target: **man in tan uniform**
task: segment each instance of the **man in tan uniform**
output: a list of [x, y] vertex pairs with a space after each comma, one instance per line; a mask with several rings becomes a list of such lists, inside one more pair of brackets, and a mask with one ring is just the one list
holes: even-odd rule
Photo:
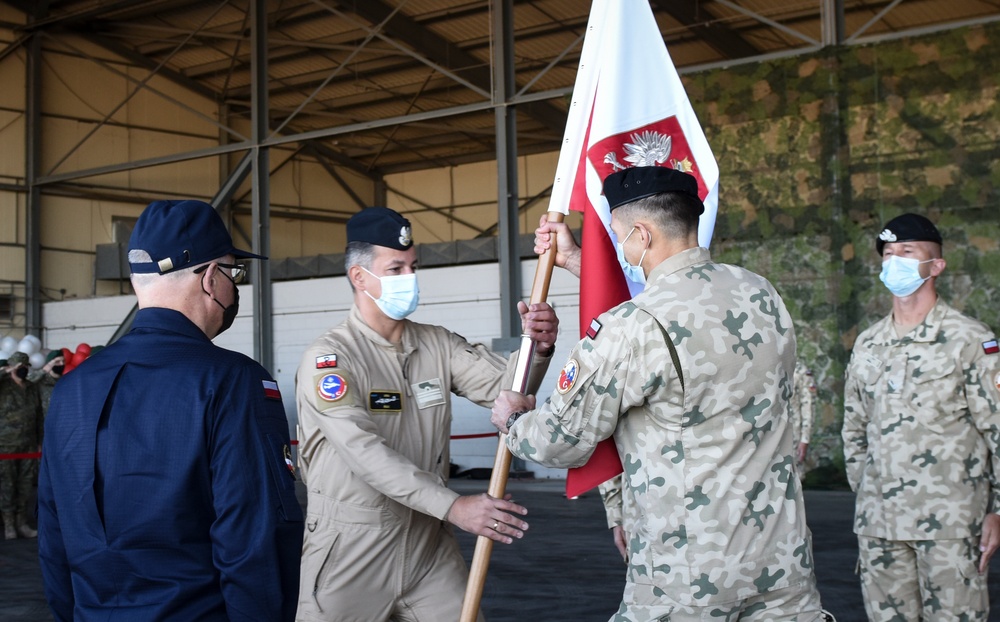
[[941, 253], [942, 239], [936, 227], [925, 217], [907, 213], [888, 222], [875, 243], [883, 262], [881, 279], [893, 295], [893, 312], [858, 335], [846, 373], [843, 436], [848, 481], [857, 494], [854, 530], [859, 540], [861, 582], [869, 620], [988, 620], [989, 607], [986, 580], [989, 561], [1000, 543], [1000, 489], [997, 484], [1000, 467], [1000, 352], [995, 335], [986, 325], [956, 311], [937, 296], [935, 282], [947, 265]]
[[687, 621], [714, 619], [809, 622], [822, 619], [801, 492], [793, 464], [794, 452], [788, 409], [795, 355], [795, 339], [791, 320], [780, 297], [765, 279], [742, 268], [712, 262], [708, 250], [697, 246], [697, 222], [703, 208], [693, 176], [663, 167], [632, 167], [608, 176], [603, 188], [612, 210], [611, 226], [620, 243], [620, 261], [639, 268], [648, 283], [644, 292], [602, 314], [570, 355], [549, 401], [534, 411], [534, 398], [503, 390], [493, 408], [492, 422], [508, 434], [507, 445], [514, 455], [557, 468], [583, 465], [599, 441], [613, 436], [623, 461], [624, 532], [629, 535], [627, 586], [614, 622]]
[[817, 389], [812, 371], [800, 360], [797, 360], [793, 374], [793, 393], [790, 403], [790, 415], [792, 423], [793, 436], [796, 446], [796, 465], [801, 479], [805, 474], [805, 459], [811, 437], [814, 415], [815, 398]]
[[[510, 387], [513, 363], [443, 328], [404, 319], [417, 306], [416, 255], [408, 220], [388, 208], [367, 208], [348, 221], [347, 274], [354, 292], [354, 305], [347, 320], [318, 338], [304, 354], [297, 375], [297, 406], [302, 433], [301, 458], [308, 499], [298, 619], [332, 622], [458, 621], [468, 573], [449, 524], [508, 545], [527, 529], [522, 506], [486, 495], [460, 496], [447, 488], [452, 392], [488, 407], [502, 387]], [[524, 329], [538, 344], [528, 383], [533, 392], [547, 367], [559, 323], [548, 304], [527, 306], [520, 306]]]

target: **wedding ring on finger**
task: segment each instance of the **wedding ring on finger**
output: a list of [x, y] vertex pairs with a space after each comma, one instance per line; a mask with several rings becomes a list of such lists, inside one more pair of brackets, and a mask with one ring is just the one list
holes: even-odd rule
[[495, 521], [492, 527], [493, 530], [497, 531], [499, 526], [499, 521]]

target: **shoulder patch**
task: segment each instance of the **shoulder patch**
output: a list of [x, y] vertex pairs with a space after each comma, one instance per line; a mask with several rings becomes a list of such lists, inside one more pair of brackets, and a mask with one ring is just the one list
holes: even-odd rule
[[325, 354], [327, 355], [317, 356], [315, 360], [316, 364], [316, 369], [337, 368], [337, 354]]
[[996, 339], [991, 340], [982, 343], [983, 350], [985, 354], [995, 354], [1000, 352], [1000, 345]]
[[564, 394], [571, 390], [575, 383], [579, 374], [579, 363], [574, 359], [570, 359], [561, 370], [557, 382], [557, 390], [560, 394]]
[[262, 383], [264, 395], [267, 399], [281, 400], [281, 396], [276, 382], [271, 380], [262, 380]]
[[339, 400], [346, 395], [348, 387], [346, 379], [337, 373], [329, 373], [321, 377], [318, 382], [316, 387], [318, 396], [323, 400], [329, 402], [334, 402]]
[[592, 321], [589, 327], [586, 332], [586, 337], [591, 339], [595, 339], [599, 332], [602, 327], [602, 325], [595, 317]]

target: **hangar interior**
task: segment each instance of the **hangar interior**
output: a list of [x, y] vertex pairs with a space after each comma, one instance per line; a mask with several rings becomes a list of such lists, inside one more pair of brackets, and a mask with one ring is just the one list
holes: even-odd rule
[[[546, 208], [591, 3], [574, 0], [0, 0], [0, 334], [42, 336], [48, 325], [42, 305], [131, 294], [120, 252], [144, 205], [161, 198], [200, 198], [217, 205], [240, 244], [273, 258], [253, 264], [253, 355], [270, 369], [275, 363], [272, 281], [335, 276], [347, 218], [365, 205], [387, 204], [413, 221], [423, 266], [494, 261], [500, 273], [498, 338], [519, 333], [512, 304], [522, 290], [520, 260], [531, 253], [523, 238]], [[1000, 307], [997, 196], [1000, 126], [996, 58], [1000, 58], [1000, 3], [983, 0], [650, 0], [654, 15], [723, 172], [714, 254], [767, 275], [781, 288], [821, 387], [827, 435], [834, 444], [843, 364], [858, 329], [885, 310], [887, 297], [872, 287], [868, 240], [880, 222], [906, 208], [938, 218], [957, 257], [944, 291], [995, 328]]]

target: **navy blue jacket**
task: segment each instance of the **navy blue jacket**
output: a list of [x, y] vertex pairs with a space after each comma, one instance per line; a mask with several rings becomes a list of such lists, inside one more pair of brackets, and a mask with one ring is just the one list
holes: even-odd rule
[[45, 423], [45, 434], [39, 480], [39, 552], [47, 599], [57, 621], [182, 620], [186, 622], [237, 620], [270, 621], [293, 620], [297, 601], [303, 520], [294, 492], [294, 477], [285, 458], [290, 439], [280, 397], [267, 371], [247, 356], [217, 347], [180, 312], [160, 308], [140, 309], [128, 335], [88, 360], [58, 382]]

